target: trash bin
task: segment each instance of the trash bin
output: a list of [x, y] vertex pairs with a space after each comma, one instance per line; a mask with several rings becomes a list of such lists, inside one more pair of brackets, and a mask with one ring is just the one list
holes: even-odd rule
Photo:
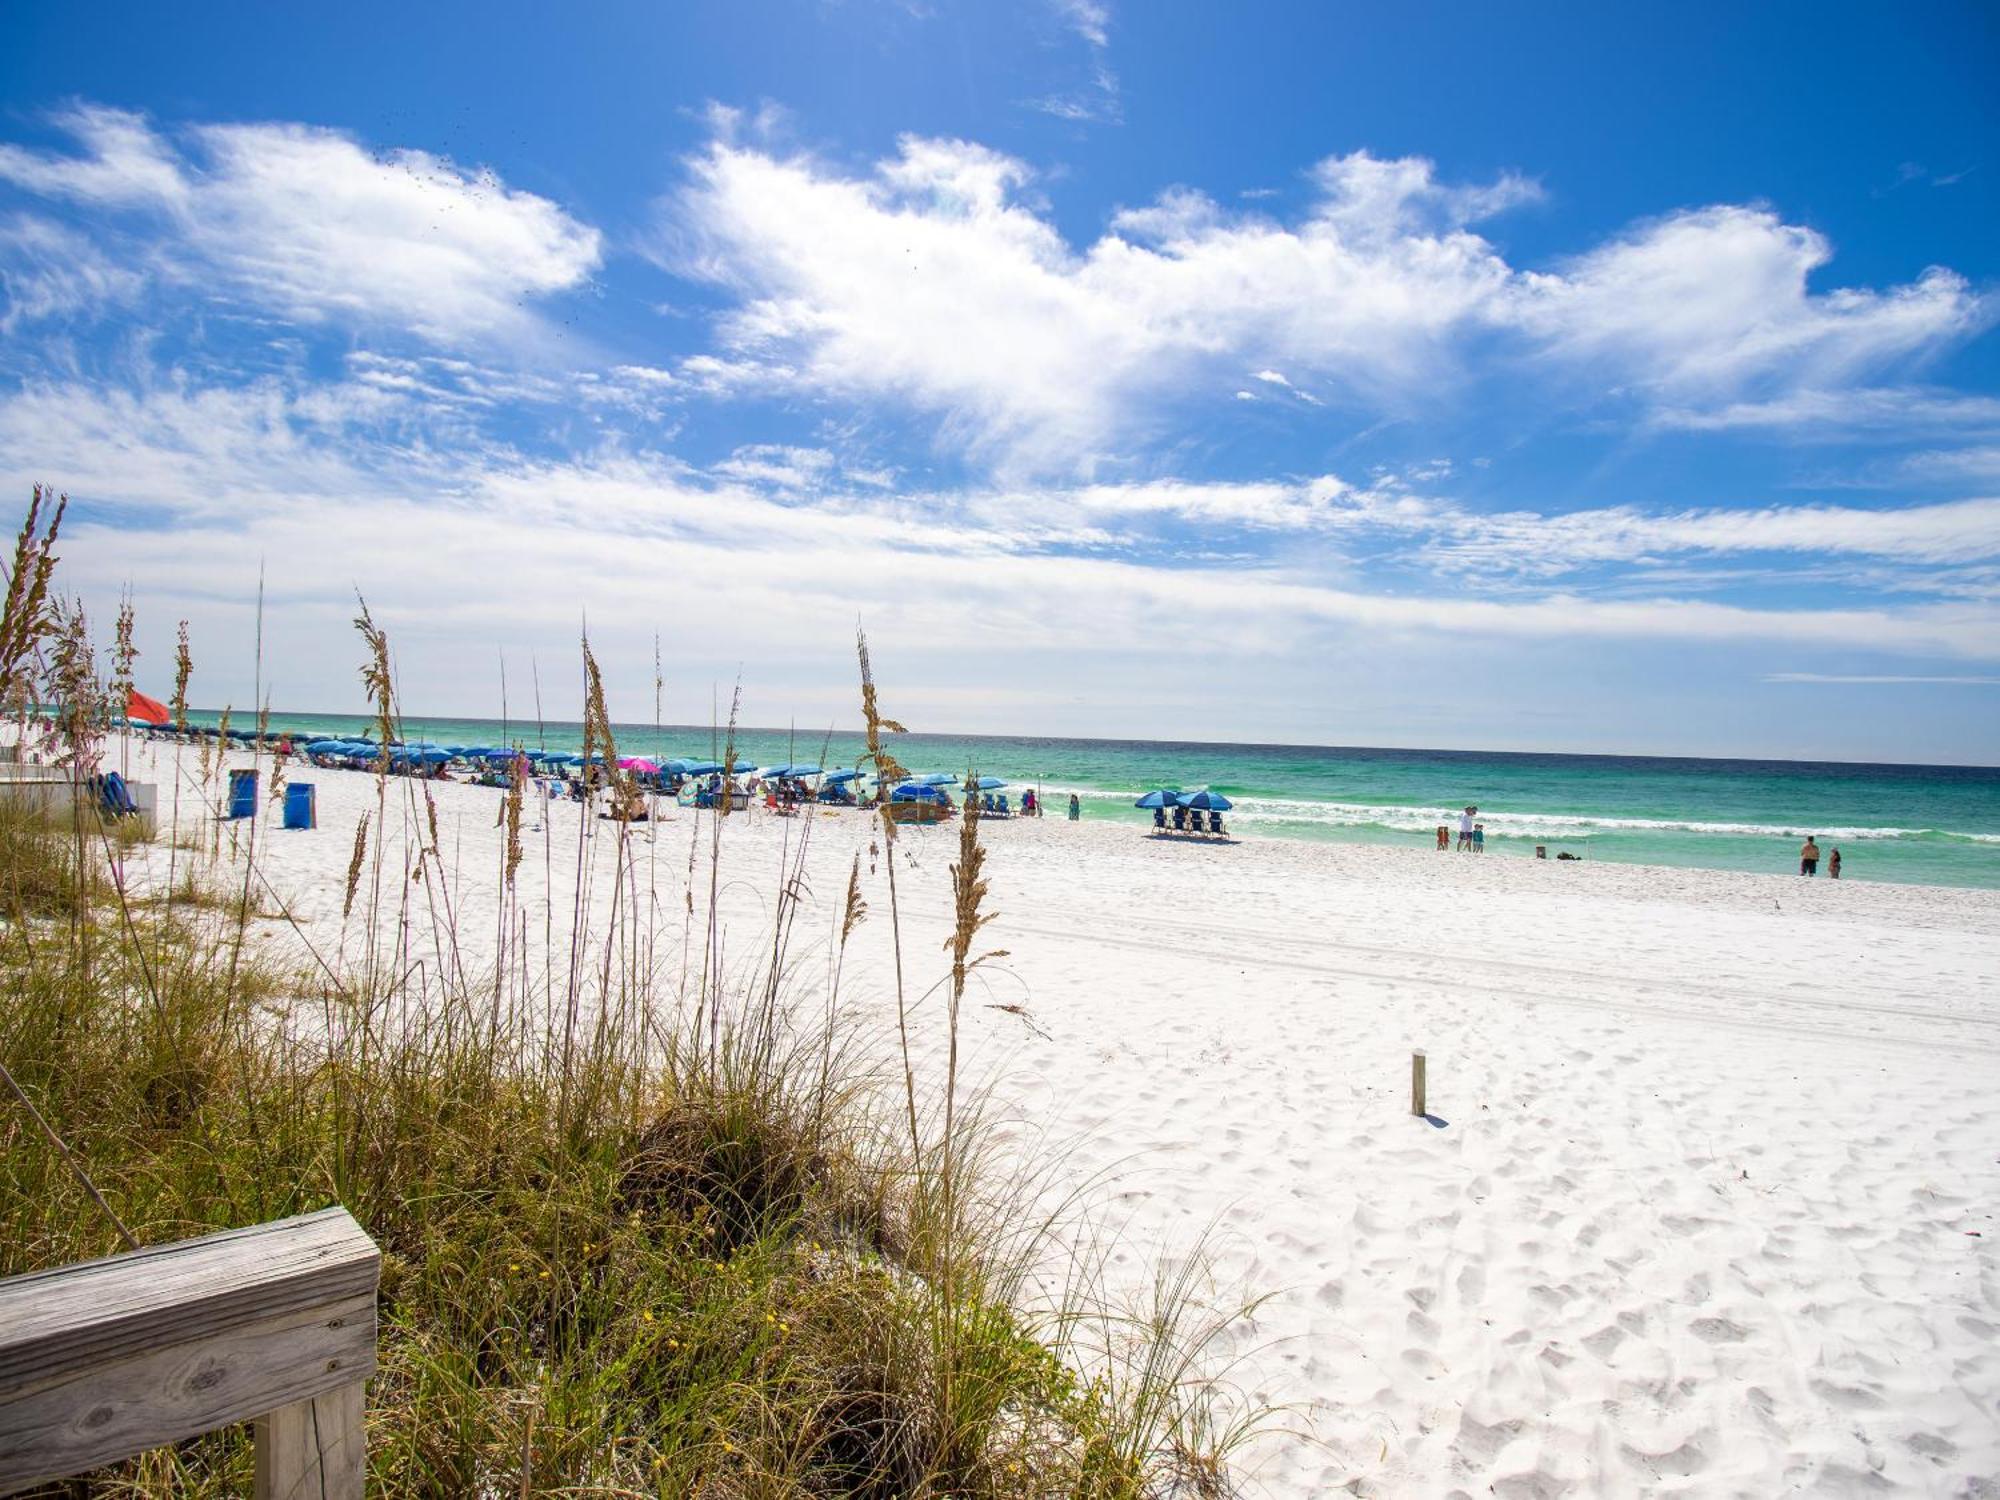
[[316, 829], [316, 810], [315, 787], [313, 783], [291, 783], [286, 788], [283, 824], [284, 829]]
[[232, 769], [229, 773], [229, 791], [228, 816], [231, 820], [253, 818], [256, 813], [258, 774], [255, 769]]

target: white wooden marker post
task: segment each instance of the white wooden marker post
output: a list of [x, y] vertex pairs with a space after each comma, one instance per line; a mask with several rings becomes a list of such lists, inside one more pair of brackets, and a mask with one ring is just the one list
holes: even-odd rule
[[1412, 1052], [1411, 1067], [1412, 1115], [1427, 1117], [1426, 1096], [1426, 1053], [1421, 1049]]
[[376, 1369], [376, 1292], [381, 1258], [375, 1245], [344, 1209], [334, 1209], [0, 1281], [0, 1494], [81, 1472], [219, 1427], [255, 1421], [255, 1500], [362, 1500], [365, 1476], [364, 1384]]

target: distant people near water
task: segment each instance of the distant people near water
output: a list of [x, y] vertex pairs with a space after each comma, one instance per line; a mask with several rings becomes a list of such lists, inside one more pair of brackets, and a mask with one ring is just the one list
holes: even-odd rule
[[1460, 817], [1458, 827], [1457, 851], [1468, 852], [1472, 847], [1472, 837], [1474, 829], [1474, 816], [1477, 810], [1476, 806], [1467, 805]]
[[1080, 821], [1080, 798], [1078, 794], [1073, 792], [1069, 797], [1068, 816], [1069, 821]]
[[1024, 790], [1022, 797], [1021, 814], [1025, 817], [1038, 817], [1040, 813], [1039, 801], [1035, 790], [1031, 788]]
[[1839, 880], [1841, 873], [1842, 856], [1837, 846], [1830, 852], [1828, 872], [1830, 879]]
[[1449, 851], [1450, 844], [1449, 837], [1449, 829], [1447, 824], [1438, 824], [1435, 830], [1436, 850], [1441, 851]]
[[1484, 837], [1483, 824], [1475, 823], [1472, 835], [1474, 853], [1483, 853]]
[[1821, 852], [1814, 835], [1809, 835], [1800, 852], [1800, 875], [1806, 877], [1811, 877], [1816, 875]]

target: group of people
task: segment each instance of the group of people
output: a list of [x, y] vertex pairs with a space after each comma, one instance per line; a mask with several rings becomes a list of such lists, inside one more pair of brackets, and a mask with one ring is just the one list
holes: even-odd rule
[[[1800, 875], [1804, 877], [1816, 877], [1821, 856], [1821, 850], [1816, 840], [1816, 835], [1809, 835], [1800, 850]], [[1831, 850], [1828, 866], [1829, 878], [1838, 880], [1841, 875], [1842, 855], [1836, 846]]]
[[[1460, 852], [1484, 853], [1484, 835], [1483, 824], [1476, 821], [1477, 807], [1468, 805], [1459, 818], [1456, 848]], [[1452, 848], [1449, 824], [1438, 824], [1435, 831], [1437, 851], [1445, 851]]]

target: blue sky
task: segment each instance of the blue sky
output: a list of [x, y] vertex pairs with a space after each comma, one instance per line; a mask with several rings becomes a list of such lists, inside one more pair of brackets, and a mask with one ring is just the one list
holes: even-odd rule
[[585, 617], [626, 715], [651, 718], [654, 633], [663, 641], [669, 718], [698, 718], [741, 671], [751, 721], [850, 722], [853, 621], [865, 617], [891, 704], [914, 726], [943, 730], [1994, 762], [2000, 738], [1999, 22], [1989, 6], [1562, 7], [843, 3], [693, 6], [7, 7], [0, 29], [0, 471], [18, 495], [42, 478], [73, 496], [69, 576], [103, 619], [133, 589], [152, 686], [167, 676], [174, 621], [192, 622], [200, 702], [250, 702], [252, 601], [263, 569], [270, 696], [280, 710], [356, 706], [355, 587], [390, 625], [409, 704], [480, 714], [541, 691], [551, 716], [574, 713], [574, 641]]

